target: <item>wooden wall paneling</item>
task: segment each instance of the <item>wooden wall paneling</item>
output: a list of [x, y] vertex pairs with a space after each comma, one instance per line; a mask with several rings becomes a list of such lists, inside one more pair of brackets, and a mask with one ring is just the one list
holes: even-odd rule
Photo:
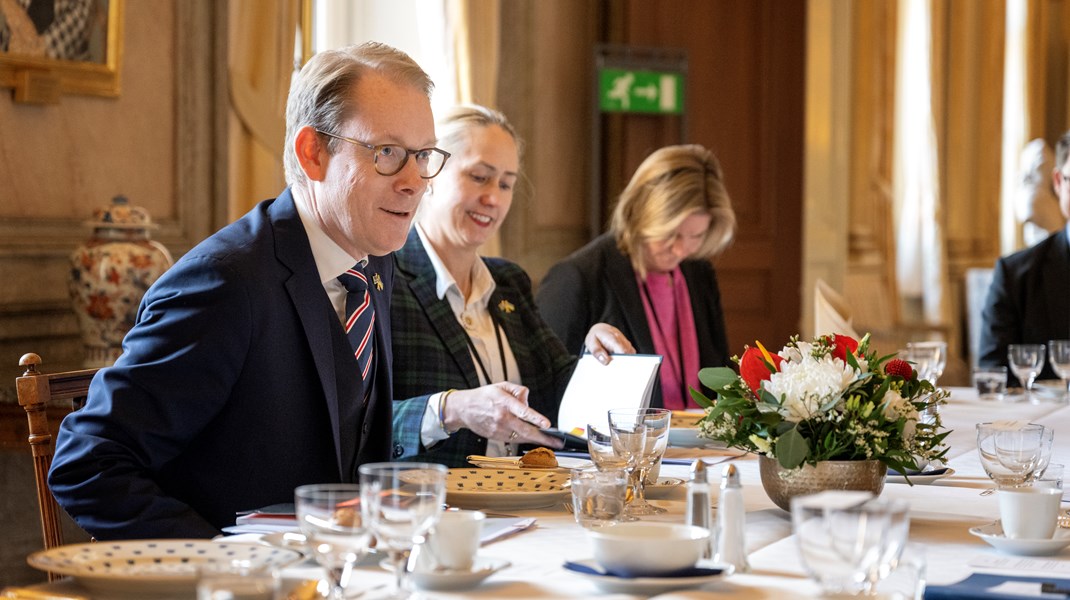
[[[65, 175], [71, 177], [109, 163], [102, 155], [129, 146], [123, 168], [134, 174], [154, 169], [164, 172], [153, 195], [131, 197], [131, 202], [148, 207], [160, 228], [152, 234], [177, 257], [222, 225], [225, 219], [225, 127], [221, 126], [226, 91], [219, 78], [225, 71], [226, 3], [158, 0], [125, 3], [127, 29], [123, 81], [129, 93], [138, 78], [127, 70], [138, 68], [137, 54], [157, 54], [160, 48], [145, 49], [136, 44], [157, 44], [159, 37], [137, 38], [137, 32], [153, 31], [149, 23], [169, 23], [171, 28], [170, 48], [160, 59], [174, 59], [170, 64], [153, 63], [148, 69], [171, 69], [170, 114], [158, 114], [154, 104], [124, 106], [123, 100], [65, 97], [59, 105], [47, 107], [13, 106], [0, 99], [0, 116], [55, 119], [73, 129], [65, 136], [73, 167]], [[18, 357], [31, 349], [46, 357], [48, 370], [79, 368], [81, 359], [80, 333], [67, 295], [68, 255], [91, 233], [83, 225], [95, 207], [105, 205], [111, 198], [85, 194], [86, 187], [73, 180], [61, 197], [42, 196], [40, 190], [52, 190], [47, 184], [35, 189], [0, 177], [7, 191], [0, 200], [0, 270], [7, 284], [0, 289], [0, 358], [0, 401], [12, 400]], [[78, 114], [87, 112], [110, 123], [138, 123], [135, 133], [113, 126], [114, 138], [86, 139], [79, 122], [66, 113]], [[38, 161], [48, 162], [56, 142], [47, 138], [26, 140], [22, 151], [36, 153]], [[109, 189], [124, 189], [123, 171], [115, 173]], [[170, 157], [165, 164], [145, 163], [160, 155]], [[153, 144], [169, 144], [164, 155], [153, 149]], [[56, 202], [67, 205], [62, 213], [55, 213]]]
[[567, 0], [518, 0], [501, 4], [501, 64], [498, 89], [499, 108], [510, 118], [526, 146], [522, 164], [522, 177], [510, 213], [501, 230], [502, 255], [520, 263], [536, 282], [561, 258], [587, 242], [587, 199], [593, 165], [589, 151], [591, 90], [594, 85], [593, 52], [600, 21], [598, 3]]

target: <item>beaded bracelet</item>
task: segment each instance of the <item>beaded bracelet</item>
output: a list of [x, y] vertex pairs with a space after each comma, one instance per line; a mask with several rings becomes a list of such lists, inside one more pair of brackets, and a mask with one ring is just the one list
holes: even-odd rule
[[449, 431], [445, 422], [445, 409], [447, 400], [450, 394], [458, 390], [455, 389], [449, 389], [442, 394], [439, 400], [438, 413], [438, 417], [440, 428], [448, 435], [453, 435], [457, 431]]

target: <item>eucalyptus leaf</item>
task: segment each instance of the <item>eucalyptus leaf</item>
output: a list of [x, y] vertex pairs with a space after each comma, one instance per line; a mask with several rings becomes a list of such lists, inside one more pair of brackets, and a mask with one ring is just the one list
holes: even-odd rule
[[709, 389], [721, 391], [737, 380], [738, 376], [731, 368], [725, 367], [707, 367], [700, 370], [698, 374], [699, 381]]
[[712, 407], [714, 403], [701, 392], [689, 387], [689, 392], [692, 399], [697, 405], [703, 408], [707, 408]]
[[776, 455], [782, 467], [789, 469], [793, 469], [803, 464], [810, 452], [808, 444], [806, 440], [798, 431], [797, 427], [794, 427], [778, 437], [776, 448]]

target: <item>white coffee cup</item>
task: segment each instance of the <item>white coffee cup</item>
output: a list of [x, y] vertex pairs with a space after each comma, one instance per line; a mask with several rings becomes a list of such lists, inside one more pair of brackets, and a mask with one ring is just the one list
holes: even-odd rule
[[482, 526], [486, 516], [483, 512], [474, 510], [449, 510], [444, 512], [427, 541], [427, 549], [437, 567], [451, 570], [466, 571], [471, 570], [480, 544]]
[[1051, 488], [1025, 487], [1002, 489], [998, 490], [1000, 513], [1004, 535], [1011, 539], [1049, 539], [1053, 537], [1057, 524], [1058, 513], [1062, 496], [1062, 490]]

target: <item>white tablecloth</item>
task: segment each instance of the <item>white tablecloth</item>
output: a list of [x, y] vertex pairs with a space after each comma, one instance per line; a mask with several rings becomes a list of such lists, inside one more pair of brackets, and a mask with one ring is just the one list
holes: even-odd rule
[[[1070, 410], [1065, 403], [1049, 402], [1038, 404], [980, 401], [971, 389], [955, 388], [950, 403], [941, 410], [945, 425], [953, 431], [946, 440], [951, 449], [946, 461], [955, 471], [954, 476], [926, 485], [887, 484], [881, 497], [907, 500], [911, 506], [910, 540], [926, 547], [928, 581], [932, 584], [952, 584], [978, 569], [970, 566], [979, 559], [1003, 555], [967, 531], [972, 526], [989, 523], [998, 518], [997, 497], [980, 493], [991, 485], [977, 459], [974, 424], [978, 422], [1005, 419], [1027, 420], [1056, 428], [1053, 463], [1070, 463]], [[561, 568], [564, 561], [590, 558], [593, 552], [584, 532], [562, 506], [552, 508], [513, 512], [520, 516], [536, 516], [537, 528], [482, 547], [480, 556], [508, 559], [512, 565], [473, 589], [455, 593], [421, 592], [423, 598], [516, 598], [521, 599], [606, 597], [629, 598], [619, 594], [604, 594], [585, 579]], [[750, 457], [734, 461], [740, 470], [747, 510], [746, 536], [752, 572], [732, 576], [703, 588], [667, 593], [657, 598], [781, 598], [817, 596], [817, 587], [805, 577], [791, 531], [790, 516], [771, 503], [761, 486], [756, 460]], [[666, 496], [651, 501], [670, 511], [653, 519], [681, 521], [685, 503], [683, 485]], [[377, 587], [390, 581], [391, 575], [373, 566], [360, 572], [362, 587]], [[664, 466], [661, 475], [686, 478], [687, 466]], [[1047, 560], [1070, 564], [1070, 548]], [[72, 582], [49, 586], [53, 589], [78, 589]], [[714, 488], [722, 467], [713, 467]], [[316, 574], [292, 571], [289, 576]]]

